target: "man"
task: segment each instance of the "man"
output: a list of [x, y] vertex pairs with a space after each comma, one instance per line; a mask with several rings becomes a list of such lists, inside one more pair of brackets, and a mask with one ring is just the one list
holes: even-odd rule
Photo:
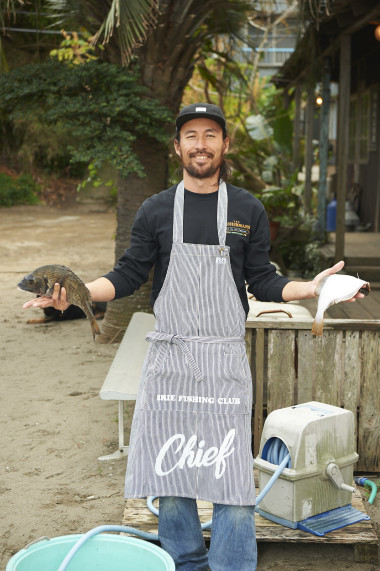
[[[156, 318], [156, 330], [147, 336], [150, 346], [144, 367], [133, 421], [126, 479], [126, 497], [160, 496], [159, 535], [162, 546], [172, 555], [178, 570], [251, 571], [255, 569], [257, 556], [254, 516], [255, 493], [251, 439], [252, 382], [244, 345], [245, 323], [248, 307], [245, 285], [260, 300], [287, 301], [314, 297], [317, 284], [322, 277], [342, 269], [343, 262], [323, 272], [310, 282], [293, 282], [277, 274], [268, 257], [270, 242], [269, 226], [262, 204], [249, 192], [225, 183], [228, 170], [224, 157], [229, 147], [225, 118], [218, 106], [200, 103], [184, 107], [177, 118], [175, 148], [183, 167], [183, 182], [147, 199], [136, 215], [130, 245], [111, 273], [88, 284], [93, 301], [107, 301], [131, 294], [145, 282], [151, 267], [155, 266], [151, 300]], [[212, 535], [209, 553], [205, 547], [196, 507], [196, 498], [214, 503]], [[66, 308], [65, 291], [56, 284], [53, 299], [39, 298], [28, 302], [25, 306]]]

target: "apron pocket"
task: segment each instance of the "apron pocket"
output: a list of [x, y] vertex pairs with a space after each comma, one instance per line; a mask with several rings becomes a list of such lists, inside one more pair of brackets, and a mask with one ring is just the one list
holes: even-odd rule
[[156, 375], [160, 373], [164, 367], [169, 351], [169, 343], [165, 341], [155, 341], [152, 347], [150, 357], [147, 366], [146, 372], [147, 376], [152, 376]]
[[246, 357], [245, 351], [241, 352], [241, 347], [234, 346], [231, 344], [224, 347], [224, 371], [227, 377], [234, 379], [243, 383], [247, 382], [247, 377], [245, 373], [245, 369], [244, 365]]

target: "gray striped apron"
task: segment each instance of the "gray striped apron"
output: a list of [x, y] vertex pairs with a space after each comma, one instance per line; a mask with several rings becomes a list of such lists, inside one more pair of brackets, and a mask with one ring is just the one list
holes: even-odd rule
[[229, 248], [225, 244], [227, 220], [227, 190], [224, 181], [219, 186], [217, 216], [219, 245], [192, 244], [183, 242], [184, 185], [182, 181], [176, 188], [173, 225], [173, 242], [167, 274], [163, 286], [154, 306], [156, 321], [155, 331], [147, 334], [150, 344], [144, 366], [132, 425], [125, 491], [126, 497], [165, 496], [179, 496], [232, 505], [254, 505], [255, 499], [251, 434], [252, 381], [244, 343], [246, 316], [233, 278], [229, 256]]

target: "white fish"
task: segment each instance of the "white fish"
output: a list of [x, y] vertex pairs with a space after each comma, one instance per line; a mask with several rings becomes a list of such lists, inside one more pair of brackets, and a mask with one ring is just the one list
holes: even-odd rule
[[367, 282], [353, 276], [333, 274], [322, 279], [316, 290], [316, 294], [319, 295], [317, 311], [311, 332], [317, 336], [321, 336], [323, 331], [323, 318], [325, 310], [332, 305], [352, 298], [360, 291], [366, 295], [370, 292], [370, 284]]

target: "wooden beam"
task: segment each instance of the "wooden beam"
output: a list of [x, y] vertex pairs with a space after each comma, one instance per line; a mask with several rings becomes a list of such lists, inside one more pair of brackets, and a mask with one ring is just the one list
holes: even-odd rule
[[[376, 182], [374, 183], [377, 187], [376, 198], [375, 215], [375, 219], [374, 226], [372, 230], [375, 232], [380, 232], [380, 177], [376, 177]], [[378, 99], [377, 108], [377, 123], [376, 127], [377, 131], [377, 149], [378, 163], [380, 166], [380, 140], [379, 142], [380, 136], [380, 95], [378, 91], [376, 99]]]
[[[330, 21], [322, 22], [324, 27], [323, 31], [332, 39], [328, 46], [323, 52], [320, 57], [333, 56], [340, 47], [343, 34], [344, 35], [352, 35], [370, 22], [373, 21], [380, 20], [380, 3], [376, 2], [372, 10], [366, 12], [363, 16], [358, 18], [350, 25], [347, 28], [340, 31], [337, 24], [336, 19], [332, 18]], [[311, 65], [315, 63], [313, 59], [310, 58], [310, 63], [304, 66], [297, 76], [285, 84], [288, 88], [304, 80], [307, 76], [310, 70]], [[310, 34], [312, 30], [311, 25], [306, 32], [306, 34]], [[283, 83], [285, 83], [287, 79], [283, 78]], [[331, 38], [335, 34], [335, 40]]]
[[370, 21], [375, 20], [380, 17], [380, 6], [377, 1], [375, 7], [371, 11], [367, 11], [365, 15], [358, 19], [350, 26], [345, 30], [344, 29], [344, 34], [351, 35], [362, 28], [363, 26], [368, 24]]
[[373, 7], [373, 0], [353, 0], [350, 7], [354, 16], [359, 16], [363, 14], [367, 14]]
[[336, 18], [337, 23], [340, 29], [344, 29], [351, 25], [353, 25], [352, 24], [354, 20], [354, 16], [351, 10], [347, 11], [337, 15]]
[[351, 36], [345, 34], [341, 36], [340, 55], [340, 65], [338, 115], [338, 127], [337, 142], [338, 146], [337, 161], [337, 219], [335, 249], [335, 262], [344, 259], [345, 209], [345, 205], [347, 189], [347, 168], [349, 149], [349, 117], [351, 69]]

